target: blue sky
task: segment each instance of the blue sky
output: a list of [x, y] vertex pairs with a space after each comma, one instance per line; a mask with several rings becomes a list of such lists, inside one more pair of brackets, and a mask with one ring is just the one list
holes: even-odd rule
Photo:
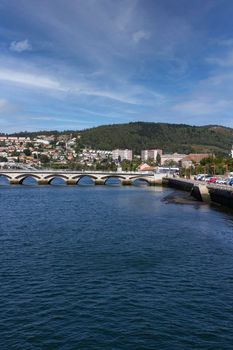
[[104, 124], [123, 123], [135, 121], [145, 121], [198, 124], [220, 124], [233, 127], [233, 1], [224, 0], [65, 0], [0, 0], [0, 132], [49, 129], [81, 129]]

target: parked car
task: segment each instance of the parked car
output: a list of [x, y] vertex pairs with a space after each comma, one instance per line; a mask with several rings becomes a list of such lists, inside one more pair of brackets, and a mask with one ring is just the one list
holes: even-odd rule
[[199, 174], [195, 176], [194, 175], [194, 179], [200, 181], [201, 181], [203, 177], [207, 176], [209, 174]]
[[207, 175], [203, 177], [202, 176], [201, 181], [203, 181], [208, 182], [209, 180], [212, 176], [213, 175]]
[[207, 183], [217, 183], [215, 182], [219, 179], [216, 177], [210, 177], [207, 181]]
[[224, 178], [218, 178], [216, 182], [218, 184], [227, 184], [228, 183], [228, 179]]

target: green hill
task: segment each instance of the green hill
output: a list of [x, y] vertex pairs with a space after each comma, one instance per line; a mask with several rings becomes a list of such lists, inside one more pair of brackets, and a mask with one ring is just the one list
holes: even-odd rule
[[205, 152], [219, 154], [228, 154], [233, 144], [233, 129], [226, 127], [213, 125], [201, 126], [193, 126], [182, 124], [154, 123], [148, 122], [132, 122], [134, 123], [122, 124], [105, 125], [84, 130], [78, 131], [67, 130], [62, 132], [54, 131], [46, 131], [27, 133], [19, 133], [13, 135], [29, 136], [34, 137], [40, 134], [53, 134], [57, 135], [64, 134], [81, 135], [80, 141], [83, 145], [98, 149], [111, 150], [117, 148], [129, 148], [139, 155], [142, 149], [159, 148], [167, 153], [171, 152], [188, 153], [200, 153]]
[[233, 129], [220, 126], [193, 126], [181, 124], [151, 123], [147, 122], [134, 122], [136, 123], [108, 125], [89, 129], [80, 132], [82, 143], [91, 147], [101, 149], [127, 148], [132, 149], [136, 153], [140, 153], [141, 149], [160, 148], [167, 152], [178, 152], [183, 153], [198, 152], [196, 153], [206, 152], [223, 153], [228, 154], [233, 143]]

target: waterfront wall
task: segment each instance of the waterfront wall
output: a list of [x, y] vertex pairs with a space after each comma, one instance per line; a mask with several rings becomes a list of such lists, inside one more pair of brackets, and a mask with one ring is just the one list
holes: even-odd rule
[[190, 192], [192, 191], [193, 186], [193, 182], [191, 182], [188, 180], [173, 178], [164, 177], [162, 183], [165, 187], [166, 186], [174, 188], [185, 191]]
[[210, 187], [209, 190], [210, 197], [212, 202], [220, 204], [233, 209], [233, 190], [214, 188]]
[[195, 198], [199, 201], [203, 201], [203, 202], [219, 204], [225, 206], [229, 208], [233, 208], [233, 189], [229, 186], [222, 187], [222, 188], [218, 186], [213, 184], [209, 185], [204, 183], [200, 183], [193, 180], [170, 178], [163, 178], [163, 185], [181, 190], [188, 192]]

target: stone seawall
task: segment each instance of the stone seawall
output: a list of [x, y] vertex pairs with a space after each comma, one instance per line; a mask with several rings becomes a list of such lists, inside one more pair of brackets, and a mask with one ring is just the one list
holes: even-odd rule
[[163, 178], [162, 184], [165, 186], [166, 186], [182, 190], [184, 191], [191, 192], [193, 188], [193, 182], [190, 181], [185, 179], [167, 178]]
[[211, 200], [211, 201], [222, 205], [231, 208], [233, 208], [233, 191], [232, 189], [226, 190], [228, 189], [211, 188], [213, 187], [209, 188], [209, 192]]
[[180, 190], [186, 191], [190, 193], [190, 195], [197, 199], [199, 201], [203, 201], [203, 202], [219, 204], [229, 208], [233, 208], [233, 188], [229, 186], [230, 187], [221, 187], [213, 184], [209, 185], [205, 183], [201, 183], [193, 180], [182, 179], [168, 178], [163, 178], [163, 185]]

